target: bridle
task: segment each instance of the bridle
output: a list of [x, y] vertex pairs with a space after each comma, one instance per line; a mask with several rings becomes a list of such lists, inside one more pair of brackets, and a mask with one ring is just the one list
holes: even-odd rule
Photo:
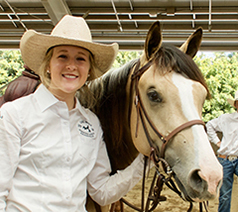
[[[136, 134], [136, 138], [137, 136], [139, 123], [139, 119], [140, 117], [142, 123], [145, 134], [146, 134], [147, 140], [153, 150], [154, 153], [160, 158], [164, 158], [164, 155], [166, 147], [171, 138], [173, 138], [176, 134], [185, 129], [194, 125], [203, 125], [205, 128], [205, 123], [201, 120], [192, 120], [185, 123], [176, 128], [166, 136], [165, 136], [161, 133], [159, 131], [154, 124], [148, 115], [148, 114], [145, 109], [144, 105], [141, 99], [139, 88], [139, 82], [140, 78], [144, 72], [148, 70], [148, 68], [152, 65], [153, 61], [154, 60], [151, 60], [143, 66], [140, 69], [140, 60], [138, 60], [137, 64], [131, 77], [132, 85], [132, 87], [134, 83], [135, 95], [135, 101], [134, 101], [136, 108], [137, 113]], [[158, 147], [153, 144], [149, 135], [148, 130], [145, 123], [145, 118], [153, 130], [161, 140], [163, 143], [160, 151], [159, 152]]]
[[[138, 60], [135, 67], [134, 71], [131, 77], [131, 85], [130, 92], [131, 98], [134, 90], [135, 92], [135, 96], [134, 103], [136, 107], [137, 115], [136, 128], [135, 137], [137, 137], [139, 124], [139, 119], [140, 119], [148, 142], [150, 146], [151, 150], [150, 156], [152, 161], [153, 161], [156, 169], [152, 182], [145, 208], [144, 205], [145, 182], [146, 174], [146, 168], [148, 159], [149, 158], [145, 157], [145, 161], [143, 178], [142, 183], [142, 194], [141, 209], [136, 207], [128, 202], [124, 199], [120, 200], [137, 211], [144, 212], [142, 211], [148, 212], [153, 211], [157, 206], [160, 201], [165, 201], [167, 197], [161, 196], [162, 187], [164, 183], [171, 189], [175, 192], [182, 198], [182, 193], [177, 187], [172, 179], [175, 174], [174, 173], [164, 158], [165, 154], [165, 150], [170, 140], [177, 134], [183, 130], [190, 127], [194, 125], [203, 125], [205, 128], [205, 123], [201, 120], [192, 120], [185, 123], [181, 125], [176, 128], [166, 136], [159, 132], [159, 131], [152, 121], [148, 115], [146, 111], [140, 95], [139, 86], [139, 82], [140, 78], [149, 68], [153, 64], [153, 60], [148, 61], [145, 65], [140, 68], [140, 60]], [[161, 149], [160, 149], [153, 143], [146, 125], [146, 121], [163, 143]], [[192, 210], [193, 205], [192, 204], [193, 200], [189, 197], [185, 197], [186, 200], [190, 202], [190, 206], [188, 212]], [[161, 162], [165, 175], [159, 172], [159, 162]], [[206, 203], [200, 203], [200, 211], [202, 211], [203, 204], [206, 211], [207, 211]], [[150, 209], [150, 203], [152, 201], [152, 206]], [[131, 103], [130, 110], [131, 110], [132, 105]]]

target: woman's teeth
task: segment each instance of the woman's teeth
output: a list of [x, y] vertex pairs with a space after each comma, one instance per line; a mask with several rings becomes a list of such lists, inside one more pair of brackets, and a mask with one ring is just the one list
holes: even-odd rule
[[76, 78], [76, 76], [70, 75], [64, 75], [64, 77], [69, 78]]

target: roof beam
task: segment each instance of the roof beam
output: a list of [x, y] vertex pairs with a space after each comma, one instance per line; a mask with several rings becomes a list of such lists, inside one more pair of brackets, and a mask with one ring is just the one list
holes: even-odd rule
[[71, 12], [65, 0], [41, 0], [42, 4], [46, 10], [48, 14], [51, 19], [53, 24], [56, 25], [59, 21], [64, 15], [69, 14], [71, 15]]
[[[27, 28], [23, 22], [21, 20], [15, 11], [7, 0], [5, 0], [5, 2], [9, 7], [14, 14], [17, 18], [25, 30], [27, 30]], [[8, 14], [9, 19], [13, 20], [12, 19], [12, 17]], [[16, 25], [14, 21], [12, 21], [13, 24], [16, 28]]]

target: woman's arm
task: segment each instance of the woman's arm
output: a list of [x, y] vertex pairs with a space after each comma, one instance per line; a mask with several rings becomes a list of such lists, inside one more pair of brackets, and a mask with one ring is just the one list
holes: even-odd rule
[[206, 126], [207, 130], [207, 134], [210, 141], [218, 146], [219, 146], [221, 142], [217, 134], [218, 131], [222, 131], [221, 130], [219, 127], [219, 118], [215, 118], [217, 119], [209, 120], [211, 121], [207, 122]]
[[144, 157], [141, 153], [137, 157], [132, 163], [132, 164], [125, 169], [121, 171], [119, 171], [115, 174], [110, 176], [111, 169], [105, 143], [101, 140], [100, 144], [97, 160], [95, 165], [88, 177], [88, 191], [90, 195], [96, 202], [102, 206], [110, 204], [118, 200], [123, 196], [138, 183], [138, 181], [142, 178], [143, 174], [144, 161]]
[[16, 170], [19, 158], [20, 146], [19, 129], [17, 128], [19, 120], [14, 109], [10, 104], [7, 103], [1, 107], [0, 110], [0, 165], [1, 169], [0, 174], [0, 211], [5, 211], [6, 205], [6, 199], [8, 195], [12, 185], [12, 180]]

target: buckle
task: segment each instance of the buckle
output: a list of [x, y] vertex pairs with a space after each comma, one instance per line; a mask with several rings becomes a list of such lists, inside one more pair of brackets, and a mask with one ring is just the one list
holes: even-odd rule
[[236, 160], [238, 157], [238, 156], [232, 155], [231, 155], [226, 158], [230, 161]]

